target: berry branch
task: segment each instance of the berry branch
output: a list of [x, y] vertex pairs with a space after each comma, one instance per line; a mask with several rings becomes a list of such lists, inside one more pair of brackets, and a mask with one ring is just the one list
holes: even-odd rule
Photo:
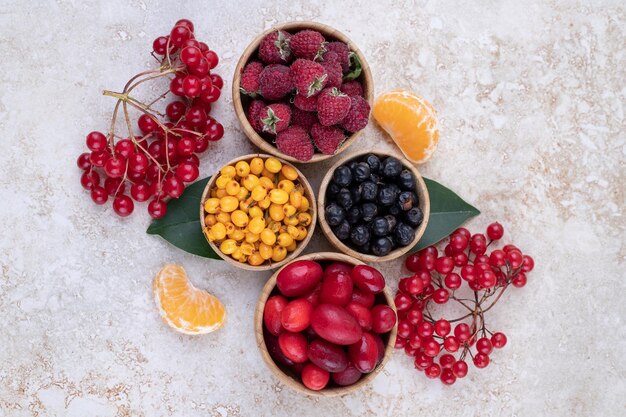
[[[158, 61], [158, 67], [138, 73], [129, 79], [121, 92], [106, 90], [102, 94], [116, 99], [107, 136], [97, 131], [87, 134], [86, 143], [90, 151], [80, 155], [76, 164], [84, 171], [81, 177], [81, 186], [90, 191], [92, 199], [96, 204], [104, 204], [112, 195], [114, 212], [123, 217], [130, 215], [134, 209], [133, 201], [142, 202], [150, 200], [148, 211], [153, 218], [160, 218], [166, 214], [168, 199], [180, 197], [185, 188], [185, 184], [195, 181], [199, 175], [199, 155], [208, 149], [209, 142], [220, 140], [224, 132], [223, 126], [210, 116], [211, 107], [220, 97], [223, 80], [219, 75], [210, 73], [220, 62], [217, 54], [195, 38], [193, 23], [183, 18], [175, 24], [169, 35], [155, 38], [151, 55]], [[144, 84], [158, 82], [167, 79], [170, 85], [167, 91], [144, 102], [131, 93]], [[162, 110], [155, 108], [156, 104], [166, 99], [170, 94], [177, 97]], [[123, 117], [125, 134], [116, 133], [118, 117]], [[131, 111], [139, 113], [136, 123], [141, 133], [136, 134]], [[130, 186], [130, 196], [125, 193], [126, 185]], [[105, 177], [102, 186], [100, 180], [101, 174]]]

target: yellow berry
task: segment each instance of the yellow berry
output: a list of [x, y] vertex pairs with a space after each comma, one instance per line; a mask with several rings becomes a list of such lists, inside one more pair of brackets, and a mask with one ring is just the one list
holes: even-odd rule
[[229, 165], [224, 167], [223, 167], [220, 172], [221, 175], [223, 176], [227, 176], [232, 178], [235, 177], [236, 173], [236, 168], [230, 165]]
[[216, 197], [221, 199], [221, 198], [226, 196], [228, 195], [225, 189], [217, 189], [216, 192]]
[[297, 217], [299, 224], [300, 224], [307, 227], [311, 224], [312, 220], [312, 216], [308, 213], [299, 213], [297, 216]]
[[260, 237], [259, 234], [257, 234], [253, 233], [249, 231], [245, 233], [245, 241], [249, 243], [254, 243], [258, 241], [259, 241]]
[[210, 195], [211, 198], [216, 198], [217, 196], [216, 189], [212, 189], [214, 190], [211, 190]]
[[267, 228], [260, 233], [260, 235], [261, 241], [267, 245], [272, 246], [276, 243], [276, 237], [275, 233], [271, 230]]
[[283, 220], [285, 216], [283, 211], [283, 207], [282, 205], [274, 204], [272, 203], [269, 208], [269, 214], [272, 220], [277, 221], [281, 221]]
[[253, 197], [249, 197], [245, 200], [240, 202], [240, 207], [242, 210], [246, 211], [255, 206], [256, 204], [256, 202], [251, 198]]
[[304, 212], [308, 210], [310, 206], [310, 204], [308, 200], [305, 196], [302, 196], [302, 201], [298, 211], [300, 211]]
[[292, 216], [290, 217], [286, 217], [283, 221], [284, 224], [289, 226], [289, 225], [293, 226], [297, 226], [299, 223], [299, 222], [296, 216]]
[[297, 236], [298, 238], [300, 232], [296, 226], [288, 226], [287, 228], [287, 232], [292, 238], [297, 239]]
[[240, 201], [239, 204], [239, 210], [240, 210], [247, 214], [249, 211], [249, 207], [246, 201]]
[[213, 214], [209, 214], [205, 216], [205, 225], [210, 227], [211, 226], [218, 222], [217, 221], [216, 216]]
[[243, 254], [247, 256], [251, 255], [254, 251], [254, 247], [252, 244], [246, 243], [242, 243], [240, 247], [241, 250]]
[[252, 174], [250, 174], [243, 178], [242, 183], [242, 184], [247, 190], [252, 191], [259, 183], [259, 179], [256, 175]]
[[278, 245], [282, 246], [283, 247], [287, 247], [291, 245], [294, 241], [293, 237], [287, 233], [282, 233], [278, 236], [277, 241]]
[[286, 248], [279, 246], [275, 246], [273, 249], [272, 260], [276, 262], [279, 262], [285, 259], [287, 252]]
[[226, 236], [226, 228], [224, 224], [220, 223], [216, 223], [216, 224], [212, 226], [210, 230], [216, 241], [217, 240], [221, 240], [225, 238]]
[[225, 254], [229, 255], [233, 253], [237, 248], [237, 244], [235, 240], [231, 239], [226, 239], [221, 243], [220, 247], [220, 251]]
[[263, 209], [267, 209], [271, 204], [271, 201], [268, 195], [263, 200], [258, 202], [258, 206]]
[[297, 209], [301, 207], [302, 205], [303, 196], [301, 192], [299, 191], [295, 191], [295, 190], [290, 193], [290, 203]]
[[245, 161], [240, 161], [236, 163], [235, 168], [237, 174], [240, 178], [244, 178], [246, 176], [250, 173], [250, 168], [249, 164]]
[[255, 252], [248, 256], [248, 257], [247, 261], [249, 265], [254, 266], [258, 266], [262, 265], [265, 261], [265, 260], [261, 255], [259, 252]]
[[299, 233], [297, 237], [295, 238], [297, 241], [301, 241], [305, 239], [308, 233], [307, 228], [301, 225], [300, 224], [297, 228]]
[[234, 196], [238, 194], [241, 188], [240, 184], [235, 180], [229, 180], [225, 187], [227, 194]]
[[265, 177], [269, 179], [269, 180], [273, 182], [275, 179], [275, 174], [266, 169], [264, 169], [261, 173], [261, 177]]
[[266, 196], [267, 194], [267, 190], [263, 187], [261, 185], [257, 185], [252, 191], [251, 195], [252, 199], [258, 202], [263, 200]]
[[237, 247], [231, 256], [236, 260], [238, 260], [242, 262], [244, 262], [246, 261], [241, 259], [245, 257], [245, 256], [242, 252], [240, 247]]
[[296, 250], [297, 246], [297, 242], [295, 241], [293, 241], [291, 245], [287, 246], [287, 248], [286, 248], [288, 252], [292, 252]]
[[259, 185], [260, 185], [267, 190], [270, 190], [274, 188], [274, 184], [271, 179], [266, 176], [263, 176], [259, 178]]
[[223, 212], [219, 212], [221, 213], [216, 214], [216, 220], [221, 223], [226, 224], [230, 222], [231, 222], [230, 213]]
[[264, 260], [267, 260], [271, 258], [273, 254], [273, 249], [271, 245], [268, 245], [262, 242], [259, 244], [259, 248], [258, 251], [261, 256]]
[[271, 157], [267, 159], [266, 158], [265, 165], [264, 163], [266, 169], [272, 173], [277, 173], [281, 171], [282, 166], [281, 162], [278, 159]]
[[282, 224], [279, 229], [278, 234], [287, 233], [288, 229], [287, 230], [288, 226], [283, 224]]
[[226, 186], [228, 182], [232, 180], [233, 177], [231, 176], [224, 175], [220, 175], [216, 180], [215, 184], [218, 189], [225, 189]]
[[245, 187], [240, 187], [239, 191], [235, 196], [239, 201], [243, 201], [246, 200], [246, 199], [250, 193]]
[[236, 210], [232, 212], [231, 216], [231, 220], [234, 225], [238, 227], [244, 227], [248, 224], [249, 220], [248, 216], [244, 211], [240, 210]]
[[264, 168], [264, 163], [262, 159], [258, 157], [254, 157], [250, 162], [250, 171], [255, 175], [260, 175]]
[[220, 205], [220, 200], [216, 198], [210, 198], [205, 201], [204, 208], [207, 213], [212, 214], [216, 213], [218, 208]]
[[257, 234], [259, 234], [263, 231], [265, 227], [265, 221], [264, 217], [253, 217], [250, 221], [248, 225], [248, 230], [252, 233]]
[[245, 232], [241, 229], [234, 228], [236, 229], [231, 232], [233, 233], [228, 234], [229, 238], [233, 239], [238, 242], [243, 240], [245, 237]]
[[284, 216], [286, 217], [290, 217], [295, 215], [296, 211], [296, 209], [293, 205], [289, 204], [284, 204], [283, 207]]
[[293, 189], [294, 191], [295, 186], [293, 182], [289, 180], [282, 180], [278, 182], [277, 188], [283, 190], [288, 193], [290, 193]]
[[282, 226], [283, 226], [281, 222], [271, 221], [270, 221], [267, 226], [268, 229], [275, 233], [279, 233]]
[[298, 178], [298, 174], [295, 168], [289, 165], [283, 165], [281, 172], [284, 177], [289, 180], [294, 181]]
[[278, 189], [274, 189], [270, 191], [269, 196], [272, 203], [279, 204], [281, 205], [287, 203], [289, 200], [289, 196], [287, 192], [283, 190]]
[[226, 229], [226, 233], [227, 235], [231, 235], [237, 229], [235, 225], [231, 222], [229, 222], [224, 224]]
[[220, 206], [221, 210], [227, 212], [231, 212], [235, 210], [239, 207], [239, 202], [236, 197], [230, 196], [225, 196], [220, 199]]
[[264, 213], [262, 209], [257, 206], [252, 206], [254, 207], [250, 207], [249, 210], [248, 214], [251, 218], [258, 217], [263, 217], [264, 215]]

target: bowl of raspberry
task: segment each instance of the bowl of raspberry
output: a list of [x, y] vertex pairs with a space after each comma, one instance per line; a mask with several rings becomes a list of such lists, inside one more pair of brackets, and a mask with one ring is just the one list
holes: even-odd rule
[[248, 139], [263, 151], [292, 162], [301, 163], [311, 163], [327, 159], [343, 151], [354, 142], [368, 123], [373, 96], [373, 83], [370, 69], [361, 51], [343, 34], [331, 27], [315, 22], [291, 22], [278, 25], [262, 33], [247, 47], [236, 66], [233, 82], [233, 102], [237, 116]]
[[318, 396], [334, 396], [343, 395], [359, 389], [373, 380], [386, 364], [393, 352], [397, 333], [397, 315], [391, 291], [386, 285], [384, 276], [377, 270], [354, 258], [338, 253], [324, 252], [301, 256], [281, 268], [265, 284], [258, 301], [254, 318], [256, 339], [263, 359], [272, 372], [282, 383], [303, 394]]
[[383, 262], [395, 259], [403, 255], [416, 245], [425, 232], [430, 214], [430, 199], [427, 187], [421, 175], [412, 163], [396, 154], [380, 150], [373, 150], [350, 155], [339, 160], [328, 171], [321, 183], [318, 198], [319, 223], [324, 234], [332, 245], [341, 252], [365, 262]]

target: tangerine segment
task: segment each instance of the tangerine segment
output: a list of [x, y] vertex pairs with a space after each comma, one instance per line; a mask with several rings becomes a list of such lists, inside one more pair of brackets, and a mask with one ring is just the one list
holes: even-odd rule
[[169, 264], [164, 266], [155, 278], [153, 288], [155, 300], [162, 318], [168, 325], [180, 332], [187, 334], [202, 334], [209, 333], [218, 329], [223, 325], [226, 315], [224, 306], [218, 298], [206, 291], [195, 288], [188, 279], [185, 271], [180, 265]]
[[414, 93], [402, 90], [395, 90], [383, 94], [377, 98], [372, 109], [372, 113], [375, 120], [391, 137], [407, 158], [414, 163], [422, 163], [428, 160], [436, 149], [439, 137], [438, 124], [436, 112], [428, 102]]

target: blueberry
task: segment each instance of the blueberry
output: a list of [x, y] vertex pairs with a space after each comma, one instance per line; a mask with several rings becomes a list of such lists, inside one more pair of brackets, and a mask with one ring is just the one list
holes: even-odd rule
[[403, 211], [407, 211], [411, 209], [414, 205], [414, 198], [415, 194], [413, 192], [409, 191], [404, 191], [399, 194], [398, 198], [398, 202], [399, 206]]
[[385, 217], [375, 217], [370, 224], [370, 228], [373, 235], [377, 237], [387, 236], [391, 231], [389, 223]]
[[335, 201], [342, 207], [347, 210], [351, 208], [353, 205], [353, 199], [350, 190], [346, 189], [347, 188], [342, 188], [336, 196]]
[[398, 223], [394, 232], [394, 239], [398, 246], [407, 246], [412, 242], [415, 237], [415, 230], [410, 226], [402, 222]]
[[381, 163], [382, 172], [383, 177], [392, 178], [398, 177], [402, 170], [402, 164], [397, 158], [393, 157], [388, 157]]
[[397, 220], [395, 216], [393, 215], [386, 215], [385, 218], [387, 221], [389, 225], [390, 232], [394, 230], [397, 224]]
[[362, 215], [360, 207], [356, 206], [354, 206], [348, 211], [347, 216], [347, 220], [351, 226], [357, 223], [361, 220]]
[[336, 237], [340, 240], [345, 240], [349, 238], [351, 229], [350, 225], [347, 220], [344, 220], [337, 226], [332, 229]]
[[368, 154], [365, 158], [365, 162], [369, 165], [370, 168], [372, 173], [377, 173], [379, 170], [381, 165], [380, 160], [376, 155], [372, 154]]
[[360, 183], [358, 187], [351, 187], [350, 190], [354, 205], [355, 204], [357, 204], [361, 202], [362, 198], [362, 191], [361, 184]]
[[370, 239], [370, 233], [368, 228], [364, 225], [360, 224], [352, 228], [350, 232], [350, 238], [353, 244], [357, 246], [361, 246], [366, 244]]
[[393, 248], [393, 244], [392, 240], [388, 237], [380, 237], [371, 242], [371, 250], [374, 255], [379, 256], [384, 256], [388, 254]]
[[422, 209], [418, 207], [415, 207], [407, 211], [404, 215], [405, 222], [414, 227], [415, 227], [419, 226], [422, 222], [424, 218], [423, 214]]
[[340, 206], [336, 203], [332, 201], [325, 209], [325, 214], [327, 222], [331, 226], [338, 226], [346, 217], [346, 211]]
[[393, 204], [392, 206], [388, 208], [388, 213], [394, 216], [398, 216], [403, 212], [398, 204]]
[[357, 247], [357, 251], [364, 254], [370, 254], [371, 252], [371, 245], [369, 241], [362, 245]]
[[361, 193], [361, 198], [365, 201], [375, 201], [377, 196], [378, 190], [378, 186], [373, 182], [369, 181], [365, 181], [360, 185]]
[[397, 185], [394, 189], [394, 184], [387, 184], [379, 187], [377, 196], [379, 204], [387, 207], [392, 205], [396, 201], [397, 195]]
[[326, 195], [333, 199], [339, 192], [341, 188], [339, 185], [332, 181], [331, 181], [328, 186]]
[[352, 172], [354, 180], [358, 182], [362, 182], [366, 180], [370, 177], [371, 173], [371, 172], [370, 168], [368, 164], [364, 162], [359, 162], [352, 170]]
[[401, 172], [398, 179], [398, 183], [403, 190], [413, 191], [415, 188], [415, 178], [412, 172], [406, 169], [405, 169], [401, 171]]
[[362, 220], [366, 222], [370, 222], [373, 218], [377, 216], [378, 212], [378, 208], [376, 204], [372, 203], [366, 203], [361, 206]]
[[344, 165], [342, 165], [335, 170], [333, 174], [333, 181], [341, 187], [347, 187], [351, 184], [352, 180], [352, 176], [350, 168]]
[[347, 163], [348, 169], [349, 167], [351, 171], [354, 172], [356, 165], [357, 167], [358, 162], [354, 160]]

